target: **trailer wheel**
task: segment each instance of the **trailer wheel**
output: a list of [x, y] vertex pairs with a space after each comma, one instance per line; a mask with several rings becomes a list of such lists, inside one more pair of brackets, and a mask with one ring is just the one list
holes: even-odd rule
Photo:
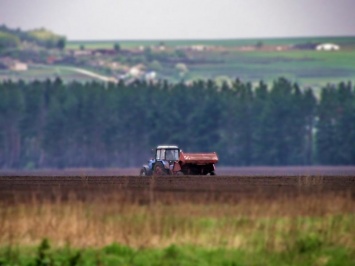
[[160, 176], [161, 175], [166, 175], [168, 174], [164, 167], [162, 163], [156, 163], [154, 167], [154, 172], [153, 170], [154, 175]]
[[216, 175], [216, 174], [213, 170], [212, 172], [211, 170], [210, 175]]

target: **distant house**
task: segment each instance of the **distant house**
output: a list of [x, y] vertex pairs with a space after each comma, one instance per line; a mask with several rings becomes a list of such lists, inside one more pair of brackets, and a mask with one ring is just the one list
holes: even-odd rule
[[15, 61], [13, 65], [9, 68], [12, 70], [17, 71], [27, 71], [28, 69], [28, 65], [25, 63], [19, 61]]
[[117, 53], [118, 52], [114, 49], [95, 49], [91, 51], [91, 54], [94, 55], [116, 55]]
[[91, 55], [92, 51], [90, 50], [73, 50], [71, 51], [74, 56], [84, 56]]
[[323, 43], [325, 44], [320, 44], [316, 46], [316, 50], [319, 51], [336, 51], [340, 50], [340, 46], [335, 44], [329, 43]]
[[152, 80], [156, 79], [157, 75], [157, 73], [153, 71], [151, 71], [145, 74], [145, 79], [148, 80]]
[[48, 56], [46, 61], [47, 61], [48, 64], [53, 64], [56, 60], [57, 62], [57, 58], [54, 56]]
[[9, 57], [3, 57], [5, 58], [0, 58], [0, 61], [1, 65], [6, 66], [4, 67], [10, 70], [17, 71], [26, 71], [28, 70], [28, 66], [27, 64], [22, 62], [18, 60], [13, 59]]
[[205, 51], [206, 50], [206, 46], [202, 45], [194, 45], [190, 46], [191, 48], [191, 50], [196, 51]]
[[129, 74], [134, 77], [138, 77], [140, 74], [140, 69], [135, 67], [133, 67], [129, 70]]
[[141, 64], [139, 64], [137, 65], [132, 67], [129, 71], [129, 75], [136, 78], [140, 76], [144, 73], [146, 68], [145, 65]]
[[192, 45], [190, 46], [177, 46], [176, 49], [179, 50], [194, 51], [203, 51], [207, 50], [207, 47], [203, 45]]

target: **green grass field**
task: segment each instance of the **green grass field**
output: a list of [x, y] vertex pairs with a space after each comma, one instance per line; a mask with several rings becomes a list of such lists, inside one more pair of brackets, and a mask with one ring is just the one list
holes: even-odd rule
[[80, 49], [80, 46], [83, 45], [89, 49], [106, 48], [113, 48], [115, 43], [119, 43], [122, 49], [137, 48], [140, 46], [150, 46], [157, 45], [162, 42], [168, 47], [186, 46], [198, 44], [203, 45], [209, 46], [237, 47], [255, 45], [257, 42], [262, 41], [264, 45], [287, 45], [307, 43], [322, 43], [327, 42], [336, 43], [342, 45], [350, 46], [355, 47], [355, 37], [304, 37], [302, 38], [273, 38], [265, 39], [261, 38], [251, 39], [232, 39], [210, 40], [118, 40], [96, 41], [95, 40], [89, 41], [69, 41], [66, 48], [73, 49]]
[[275, 52], [256, 51], [252, 52], [239, 52], [229, 53], [222, 56], [216, 54], [202, 55], [211, 61], [219, 59], [221, 62], [214, 63], [198, 64], [190, 67], [190, 75], [203, 77], [214, 78], [218, 76], [225, 76], [239, 78], [245, 81], [256, 82], [262, 80], [269, 83], [281, 76], [285, 77], [304, 86], [318, 87], [323, 86], [328, 83], [337, 83], [341, 81], [355, 81], [355, 51], [324, 52], [312, 51], [293, 51]]
[[[163, 41], [166, 46], [174, 49], [179, 46], [187, 46], [197, 44], [209, 46], [231, 47], [254, 46], [259, 40], [266, 46], [289, 45], [294, 45], [308, 43], [338, 43], [343, 49], [337, 52], [323, 52], [311, 50], [299, 50], [277, 51], [264, 50], [248, 51], [243, 52], [230, 50], [226, 52], [216, 51], [192, 52], [188, 53], [195, 63], [188, 65], [189, 72], [184, 78], [185, 80], [206, 79], [216, 79], [223, 77], [230, 79], [240, 78], [245, 81], [249, 81], [254, 83], [262, 80], [269, 84], [274, 80], [282, 76], [300, 84], [303, 87], [314, 87], [316, 89], [329, 83], [337, 83], [343, 81], [355, 81], [355, 37], [316, 37], [314, 38], [257, 39], [225, 40], [177, 40]], [[113, 41], [101, 42], [83, 42], [69, 42], [68, 48], [73, 49], [77, 49], [82, 45], [89, 49], [102, 48], [112, 48], [115, 42]], [[161, 78], [167, 78], [176, 82], [181, 78], [174, 71], [174, 64], [163, 63], [163, 68], [159, 74]], [[161, 41], [119, 41], [120, 45], [124, 49], [136, 48], [140, 46], [157, 46]]]
[[[336, 84], [340, 82], [355, 82], [355, 37], [325, 37], [323, 38], [296, 38], [274, 39], [210, 40], [177, 40], [163, 41], [167, 47], [169, 51], [160, 51], [154, 50], [149, 59], [143, 52], [136, 52], [114, 56], [103, 56], [99, 58], [89, 56], [85, 59], [87, 63], [99, 60], [103, 60], [107, 62], [119, 62], [129, 68], [140, 63], [145, 65], [147, 71], [156, 70], [158, 79], [166, 79], [172, 82], [179, 82], [182, 78], [186, 81], [201, 79], [224, 80], [231, 81], [237, 78], [254, 83], [262, 80], [269, 85], [279, 77], [287, 77], [291, 82], [296, 82], [302, 87], [311, 87], [317, 90], [329, 83]], [[52, 78], [59, 76], [66, 82], [74, 80], [83, 81], [93, 80], [93, 76], [84, 75], [64, 68], [67, 66], [49, 66], [39, 69], [31, 66], [29, 71], [19, 72], [0, 70], [0, 79], [21, 79], [28, 80]], [[276, 51], [275, 46], [282, 45], [290, 45], [310, 43], [327, 43], [325, 42], [338, 43], [342, 50], [334, 52], [307, 50], [292, 50]], [[67, 49], [79, 49], [82, 44], [87, 49], [112, 49], [116, 41], [68, 41]], [[185, 51], [186, 58], [179, 58], [174, 50], [179, 46], [187, 46], [196, 44], [225, 47], [225, 50], [191, 51]], [[142, 40], [144, 41], [118, 41], [122, 49], [133, 49], [142, 46], [146, 47], [159, 45], [160, 41], [156, 40], [152, 41]], [[250, 51], [241, 51], [238, 47], [246, 46], [253, 47], [260, 40], [265, 47], [275, 47]], [[102, 72], [98, 69], [92, 70], [96, 73], [104, 75], [114, 75], [118, 76], [123, 73], [115, 73], [108, 69], [102, 68]], [[176, 63], [184, 63], [188, 70], [183, 76], [176, 67]], [[80, 68], [91, 70], [84, 64]], [[152, 66], [159, 64], [157, 70]]]
[[286, 265], [340, 265], [344, 266], [351, 265], [355, 262], [354, 257], [348, 249], [334, 246], [324, 246], [317, 238], [311, 237], [300, 241], [295, 247], [285, 252], [281, 252], [277, 253], [264, 251], [245, 251], [236, 249], [220, 248], [203, 248], [195, 246], [182, 246], [172, 245], [166, 248], [146, 248], [134, 249], [127, 246], [115, 243], [101, 248], [88, 248], [80, 249], [68, 246], [60, 248], [51, 248], [49, 243], [45, 240], [36, 248], [32, 247], [5, 247], [0, 250], [0, 265], [36, 265], [40, 266], [55, 265], [66, 265], [70, 266], [79, 265], [97, 265], [118, 266], [122, 265], [149, 266], [168, 266], [179, 265], [184, 266], [209, 265], [213, 266], [218, 265]]

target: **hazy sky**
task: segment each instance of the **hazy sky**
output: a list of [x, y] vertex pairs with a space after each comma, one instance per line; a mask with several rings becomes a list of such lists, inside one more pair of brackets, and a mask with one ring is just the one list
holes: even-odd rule
[[109, 40], [142, 39], [191, 39], [234, 38], [286, 37], [299, 36], [355, 36], [355, 0], [0, 0], [0, 23], [12, 27], [19, 27], [26, 30], [35, 28], [44, 27], [63, 35], [72, 40], [105, 39]]

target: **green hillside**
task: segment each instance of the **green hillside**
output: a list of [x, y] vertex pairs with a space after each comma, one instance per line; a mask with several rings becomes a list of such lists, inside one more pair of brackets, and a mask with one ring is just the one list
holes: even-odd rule
[[[140, 59], [142, 63], [149, 66], [149, 62], [155, 61], [161, 65], [158, 77], [175, 81], [184, 80], [208, 79], [223, 80], [231, 80], [239, 78], [245, 81], [256, 82], [263, 80], [269, 84], [282, 75], [304, 86], [321, 87], [328, 83], [336, 83], [342, 80], [355, 81], [355, 37], [307, 37], [303, 38], [246, 39], [224, 40], [155, 40], [133, 41], [68, 41], [68, 49], [77, 49], [81, 47], [87, 49], [112, 49], [115, 43], [119, 43], [122, 50], [152, 49], [149, 60], [144, 52], [130, 55], [129, 60], [136, 62]], [[341, 47], [340, 51], [335, 52], [323, 51], [316, 51], [313, 47], [321, 43], [335, 43]], [[178, 62], [185, 64], [188, 71], [182, 75], [175, 69]], [[192, 51], [187, 48], [199, 45], [207, 48], [203, 51]], [[184, 57], [176, 58], [176, 51], [184, 49]], [[164, 45], [164, 52], [159, 50], [160, 45]], [[116, 60], [127, 60], [123, 55]]]
[[[164, 79], [173, 82], [207, 79], [229, 83], [238, 78], [246, 82], [256, 83], [262, 80], [269, 85], [279, 77], [284, 77], [305, 87], [319, 88], [329, 83], [335, 84], [341, 81], [355, 81], [355, 37], [322, 37], [246, 39], [206, 40], [119, 40], [97, 41], [66, 41], [65, 37], [44, 29], [38, 29], [26, 31], [0, 26], [0, 80], [11, 79], [22, 79], [27, 80], [53, 78], [58, 76], [67, 83], [73, 80], [84, 81], [95, 79], [96, 74], [104, 76], [102, 80], [123, 79], [127, 80], [138, 79], [145, 79], [147, 74], [154, 72], [154, 78], [160, 80]], [[6, 61], [17, 60], [28, 64], [28, 70], [20, 72], [11, 70], [8, 62], [1, 62], [1, 57], [11, 58]], [[316, 45], [324, 43], [333, 43], [340, 46], [340, 51], [316, 51]], [[75, 67], [78, 71], [67, 71], [66, 67]], [[93, 75], [84, 75], [88, 71], [92, 71]]]

